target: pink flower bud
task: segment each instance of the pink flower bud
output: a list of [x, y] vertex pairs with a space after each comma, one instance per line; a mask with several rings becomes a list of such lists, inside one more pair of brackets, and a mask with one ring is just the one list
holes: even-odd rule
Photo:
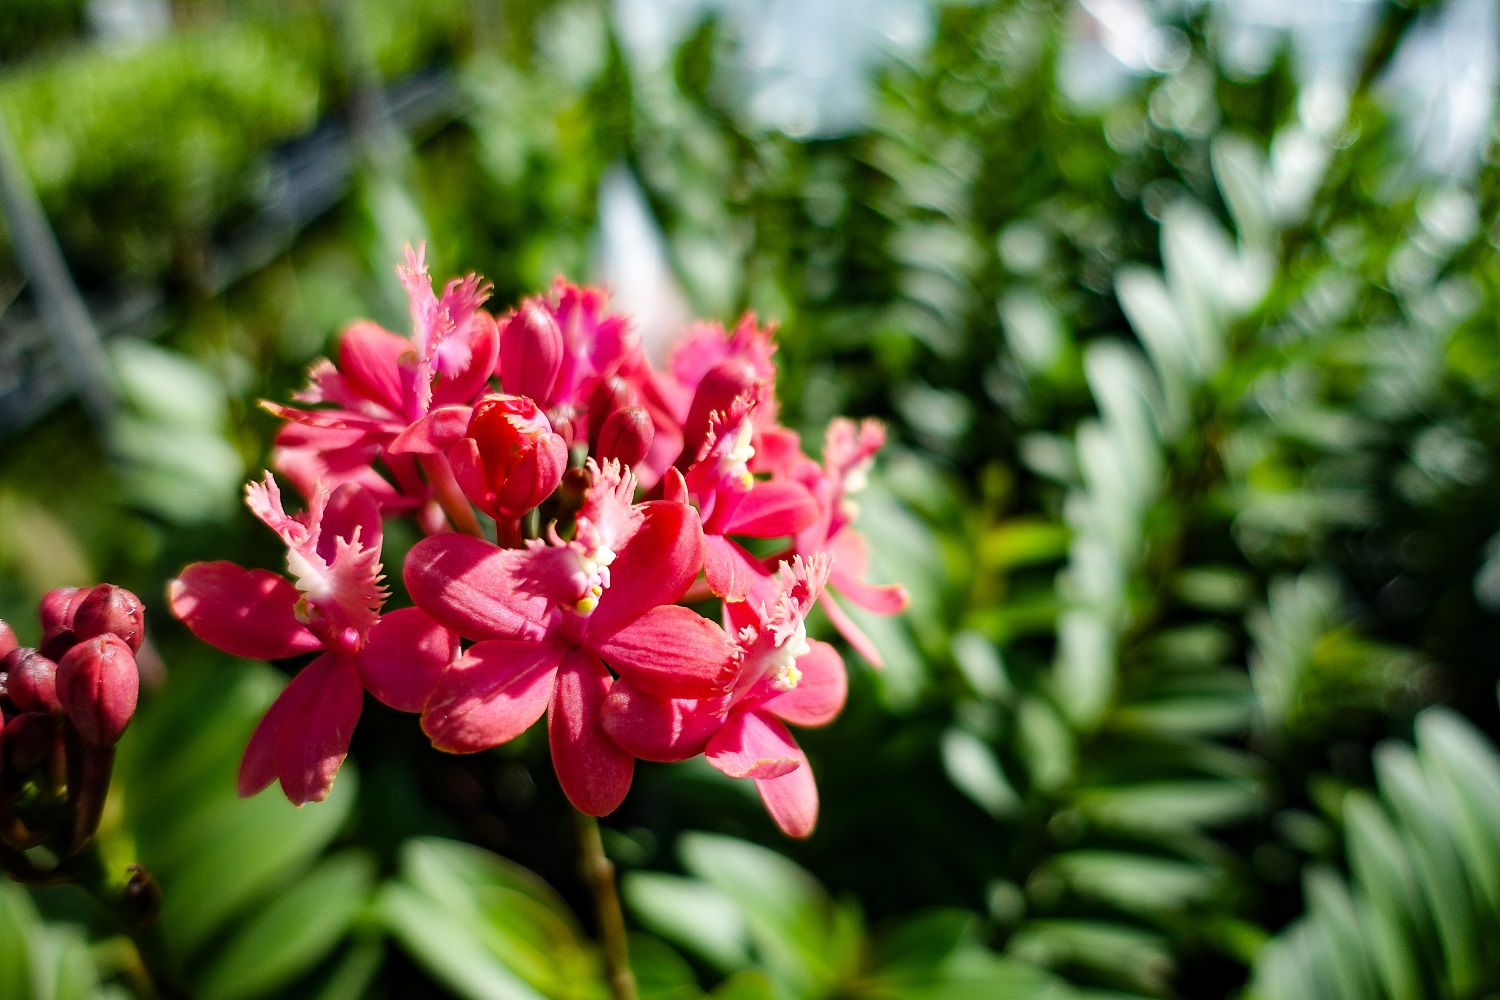
[[[567, 465], [567, 448], [562, 438], [554, 432], [546, 417], [532, 400], [524, 397], [495, 394], [485, 397], [476, 406], [468, 428], [468, 437], [474, 440], [482, 483], [474, 484], [471, 477], [459, 477], [473, 501], [496, 517], [517, 518], [536, 506], [554, 491]], [[476, 496], [472, 490], [480, 485], [484, 495]]]
[[6, 691], [11, 702], [19, 712], [56, 712], [62, 710], [56, 692], [56, 664], [35, 650], [23, 647], [14, 650], [0, 661], [0, 669], [6, 673]]
[[691, 404], [688, 416], [683, 426], [684, 440], [683, 450], [676, 464], [678, 468], [685, 469], [697, 460], [710, 429], [710, 417], [715, 412], [727, 414], [737, 399], [754, 392], [761, 382], [754, 366], [745, 360], [731, 358], [711, 368], [699, 385]]
[[107, 633], [79, 643], [59, 662], [57, 670], [57, 694], [69, 719], [86, 745], [98, 749], [110, 748], [117, 742], [132, 718], [138, 699], [139, 677], [133, 652], [125, 642], [113, 634]]
[[616, 375], [599, 381], [590, 399], [588, 413], [588, 423], [589, 443], [597, 445], [605, 421], [617, 411], [633, 405], [635, 401], [631, 387], [625, 379]]
[[90, 590], [77, 607], [73, 619], [73, 631], [76, 639], [80, 641], [111, 633], [123, 640], [133, 653], [139, 650], [144, 638], [144, 609], [138, 597], [128, 590], [109, 584], [101, 584]]
[[595, 456], [601, 463], [615, 458], [624, 466], [631, 467], [637, 465], [647, 454], [654, 436], [654, 428], [648, 412], [643, 407], [630, 407], [616, 411], [604, 422], [595, 445]]
[[87, 589], [72, 587], [53, 589], [46, 593], [40, 602], [39, 615], [44, 634], [60, 627], [71, 627], [74, 615], [78, 606], [87, 595]]
[[0, 657], [4, 657], [19, 646], [19, 642], [12, 628], [4, 621], [0, 619]]
[[35, 769], [50, 758], [58, 733], [56, 717], [44, 712], [23, 712], [13, 717], [4, 725], [5, 764], [12, 774], [23, 775]]
[[528, 397], [546, 403], [551, 395], [563, 359], [564, 345], [562, 333], [552, 313], [541, 300], [531, 299], [523, 302], [501, 331], [499, 356], [501, 384], [506, 393]]
[[76, 636], [71, 627], [64, 625], [58, 625], [46, 630], [42, 643], [37, 647], [40, 653], [55, 662], [59, 661], [77, 642]]

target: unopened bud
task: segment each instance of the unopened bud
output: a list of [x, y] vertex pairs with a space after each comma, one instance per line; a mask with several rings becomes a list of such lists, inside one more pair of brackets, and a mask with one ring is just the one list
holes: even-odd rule
[[100, 584], [88, 592], [75, 611], [72, 626], [75, 637], [79, 641], [110, 633], [124, 641], [133, 652], [138, 651], [144, 638], [144, 609], [138, 597], [129, 591], [111, 584]]
[[35, 770], [51, 758], [58, 734], [57, 719], [46, 712], [24, 712], [14, 716], [4, 725], [5, 765], [12, 775], [24, 775]]
[[[494, 394], [486, 397], [475, 406], [467, 434], [475, 442], [481, 482], [462, 476], [459, 481], [474, 502], [497, 518], [516, 518], [533, 508], [553, 492], [567, 466], [567, 446], [532, 400], [524, 397]], [[477, 487], [483, 495], [473, 495]]]
[[19, 642], [12, 628], [4, 621], [0, 619], [0, 657], [4, 657], [19, 646]]
[[590, 444], [597, 446], [604, 423], [614, 413], [635, 404], [634, 394], [628, 382], [617, 374], [601, 380], [594, 389], [589, 402], [588, 413], [588, 431]]
[[546, 406], [552, 392], [563, 360], [564, 342], [562, 333], [553, 315], [544, 302], [538, 299], [529, 299], [511, 316], [500, 333], [499, 361], [501, 385], [506, 393], [528, 397]]
[[39, 615], [43, 632], [47, 633], [59, 628], [71, 627], [76, 609], [87, 595], [87, 590], [74, 587], [53, 589], [44, 595], [39, 605]]
[[691, 404], [688, 416], [683, 426], [684, 440], [683, 450], [676, 464], [678, 468], [685, 469], [696, 461], [709, 433], [711, 415], [716, 412], [728, 413], [737, 399], [755, 391], [761, 382], [753, 365], [744, 360], [729, 359], [711, 368], [699, 384]]
[[57, 672], [57, 693], [70, 721], [86, 745], [101, 749], [111, 747], [117, 742], [133, 716], [139, 694], [139, 676], [133, 652], [125, 642], [108, 632], [79, 643], [59, 662]]
[[41, 644], [37, 647], [39, 652], [55, 662], [60, 661], [63, 657], [77, 642], [77, 638], [71, 627], [64, 625], [58, 625], [46, 630]]
[[56, 663], [34, 650], [23, 647], [12, 651], [0, 663], [0, 670], [5, 671], [7, 696], [19, 712], [58, 712], [61, 707], [56, 692]]
[[615, 412], [603, 423], [595, 449], [595, 454], [601, 463], [610, 459], [616, 459], [624, 466], [635, 466], [643, 459], [649, 450], [654, 436], [654, 426], [648, 413], [643, 407], [629, 407]]

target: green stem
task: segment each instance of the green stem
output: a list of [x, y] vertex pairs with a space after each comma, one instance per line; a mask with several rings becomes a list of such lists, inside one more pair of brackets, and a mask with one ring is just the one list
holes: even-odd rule
[[157, 892], [154, 881], [142, 866], [132, 865], [130, 881], [123, 885], [113, 882], [105, 868], [95, 845], [91, 846], [69, 862], [69, 867], [76, 866], [76, 883], [104, 908], [117, 923], [122, 933], [129, 938], [139, 959], [136, 978], [145, 980], [144, 985], [150, 987], [147, 995], [159, 1000], [189, 1000], [190, 994], [181, 986], [176, 967], [156, 919], [157, 911]]
[[446, 455], [419, 455], [420, 464], [433, 488], [435, 497], [456, 531], [483, 538], [483, 530], [469, 502], [460, 489]]
[[599, 826], [596, 819], [574, 809], [574, 817], [580, 845], [582, 873], [595, 898], [610, 989], [614, 1000], [637, 1000], [638, 996], [635, 979], [630, 967], [625, 923], [616, 886], [614, 865], [605, 855]]

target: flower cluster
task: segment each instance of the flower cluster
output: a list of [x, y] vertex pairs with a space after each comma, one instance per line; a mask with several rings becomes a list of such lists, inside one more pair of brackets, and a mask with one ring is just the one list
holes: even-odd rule
[[[904, 590], [863, 582], [866, 555], [852, 500], [884, 439], [880, 424], [837, 419], [829, 429], [821, 463], [803, 454], [798, 435], [778, 423], [772, 331], [747, 317], [731, 332], [714, 323], [690, 328], [662, 370], [654, 368], [626, 318], [607, 312], [604, 293], [563, 283], [496, 319], [483, 309], [489, 287], [472, 275], [433, 291], [420, 249], [399, 268], [412, 302], [410, 338], [359, 322], [344, 333], [335, 362], [318, 362], [296, 407], [264, 404], [284, 421], [272, 464], [307, 500], [304, 514], [287, 515], [274, 477], [246, 488], [250, 508], [287, 546], [287, 577], [219, 562], [189, 565], [169, 589], [173, 611], [202, 639], [237, 656], [274, 659], [315, 652], [270, 710], [251, 740], [239, 777], [243, 795], [277, 780], [298, 804], [327, 795], [358, 718], [364, 690], [398, 710], [420, 713], [422, 730], [442, 750], [466, 754], [503, 744], [546, 716], [552, 760], [565, 794], [581, 811], [598, 816], [616, 809], [630, 787], [635, 759], [678, 762], [701, 753], [726, 774], [754, 780], [773, 818], [789, 835], [806, 836], [816, 823], [817, 795], [809, 764], [786, 725], [825, 725], [840, 711], [847, 691], [843, 663], [832, 646], [807, 638], [806, 616], [818, 604], [850, 644], [878, 666], [878, 654], [834, 596], [884, 615], [904, 608]], [[415, 607], [386, 612], [380, 555], [382, 517], [411, 517], [426, 536], [406, 555], [401, 574]], [[685, 605], [718, 600], [722, 623]]]
[[0, 620], [0, 782], [0, 865], [19, 878], [38, 876], [24, 852], [44, 844], [60, 862], [77, 853], [90, 840], [98, 826], [113, 767], [114, 748], [134, 715], [140, 686], [136, 657], [144, 640], [144, 612], [136, 595], [107, 583], [90, 589], [64, 588], [46, 593], [38, 610], [43, 638], [38, 648], [21, 647], [12, 628]]

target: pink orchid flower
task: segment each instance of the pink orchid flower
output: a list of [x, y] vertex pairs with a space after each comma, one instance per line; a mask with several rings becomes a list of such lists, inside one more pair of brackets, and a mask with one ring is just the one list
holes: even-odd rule
[[851, 525], [858, 512], [852, 496], [864, 487], [876, 453], [885, 444], [885, 426], [869, 418], [857, 425], [847, 418], [835, 418], [828, 427], [822, 467], [804, 459], [792, 474], [811, 490], [821, 510], [818, 519], [795, 536], [794, 551], [807, 555], [824, 551], [834, 557], [829, 583], [820, 605], [843, 637], [873, 666], [882, 667], [884, 662], [874, 644], [833, 597], [834, 592], [867, 611], [884, 616], [902, 613], [910, 598], [901, 584], [875, 585], [862, 581], [868, 567], [868, 550], [864, 539]]
[[[390, 443], [435, 407], [472, 404], [485, 390], [499, 350], [499, 334], [494, 319], [480, 308], [489, 295], [489, 286], [473, 274], [448, 282], [440, 298], [434, 293], [424, 259], [425, 246], [408, 250], [406, 264], [397, 268], [409, 295], [413, 329], [411, 339], [387, 331], [372, 322], [357, 322], [344, 333], [339, 346], [339, 365], [321, 359], [309, 372], [309, 385], [293, 398], [308, 405], [329, 404], [326, 408], [306, 409], [265, 402], [261, 406], [289, 422], [278, 438], [273, 463], [309, 498], [319, 482], [359, 484], [369, 490], [387, 514], [402, 514], [418, 508], [430, 498], [416, 457], [392, 452]], [[389, 471], [393, 482], [383, 478], [372, 465], [379, 458]]]
[[382, 529], [378, 507], [368, 493], [353, 484], [315, 490], [307, 512], [295, 517], [285, 514], [277, 482], [268, 472], [263, 483], [247, 485], [247, 506], [286, 544], [288, 570], [294, 582], [264, 569], [247, 569], [225, 561], [193, 563], [168, 587], [171, 609], [198, 638], [228, 653], [250, 659], [278, 659], [315, 652], [320, 654], [295, 676], [272, 705], [252, 735], [238, 774], [239, 794], [252, 796], [278, 778], [287, 797], [297, 805], [326, 798], [347, 751], [367, 689], [385, 704], [402, 711], [420, 712], [441, 676], [458, 655], [458, 638], [415, 607], [380, 615], [385, 598], [380, 560]]
[[772, 598], [764, 605], [749, 601], [724, 605], [727, 619], [736, 632], [740, 668], [728, 694], [709, 699], [666, 698], [636, 686], [626, 677], [616, 682], [602, 708], [604, 730], [624, 749], [643, 759], [674, 763], [705, 752], [710, 765], [733, 777], [752, 779], [773, 820], [791, 837], [807, 837], [816, 825], [819, 797], [810, 765], [785, 723], [814, 728], [831, 722], [841, 710], [847, 694], [847, 681], [841, 657], [829, 644], [806, 638], [805, 618], [829, 579], [830, 557], [819, 554], [804, 562], [800, 556], [781, 564]]
[[735, 649], [720, 626], [677, 604], [702, 566], [703, 543], [698, 514], [687, 504], [662, 500], [633, 505], [636, 478], [613, 461], [601, 468], [589, 461], [589, 480], [570, 540], [564, 541], [553, 526], [546, 543], [534, 539], [526, 549], [503, 549], [482, 539], [450, 533], [428, 537], [412, 548], [403, 575], [413, 600], [439, 622], [476, 642], [440, 681], [423, 714], [422, 727], [439, 749], [472, 753], [512, 740], [546, 713], [552, 760], [564, 792], [578, 809], [596, 816], [613, 811], [624, 798], [633, 777], [633, 760], [601, 729], [598, 710], [615, 682], [611, 669], [639, 689], [669, 697], [709, 697], [724, 690], [735, 673]]

